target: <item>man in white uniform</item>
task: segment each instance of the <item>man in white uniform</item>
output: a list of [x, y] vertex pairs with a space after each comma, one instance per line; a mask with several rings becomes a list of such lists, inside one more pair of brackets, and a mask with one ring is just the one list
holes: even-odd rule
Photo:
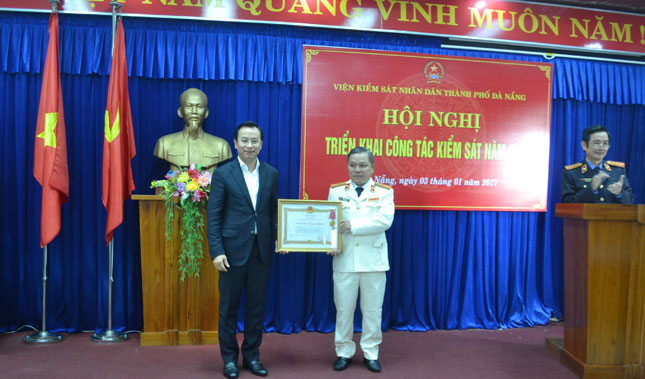
[[357, 147], [350, 151], [348, 158], [348, 169], [350, 180], [332, 185], [329, 192], [328, 200], [342, 202], [342, 219], [338, 225], [342, 234], [342, 251], [332, 251], [333, 259], [334, 298], [337, 311], [335, 337], [335, 345], [337, 358], [333, 366], [334, 370], [339, 371], [348, 367], [356, 350], [355, 344], [352, 340], [354, 312], [359, 291], [362, 316], [362, 333], [360, 343], [366, 367], [373, 372], [381, 372], [381, 366], [378, 360], [379, 346], [382, 340], [381, 325], [382, 307], [386, 285], [386, 276], [385, 272], [389, 270], [388, 249], [385, 231], [391, 227], [395, 211], [392, 187], [374, 182], [371, 177], [374, 171], [374, 155], [365, 147]]

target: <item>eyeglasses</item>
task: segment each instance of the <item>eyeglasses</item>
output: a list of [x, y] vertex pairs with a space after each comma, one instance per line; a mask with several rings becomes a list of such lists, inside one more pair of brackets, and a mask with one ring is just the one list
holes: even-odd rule
[[590, 144], [595, 148], [598, 148], [603, 147], [601, 148], [606, 148], [606, 149], [610, 147], [610, 144], [607, 142], [606, 142], [595, 141]]

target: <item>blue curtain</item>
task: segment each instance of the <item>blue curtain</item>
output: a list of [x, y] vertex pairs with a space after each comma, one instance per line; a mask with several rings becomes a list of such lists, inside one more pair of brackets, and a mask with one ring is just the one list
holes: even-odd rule
[[[594, 123], [606, 124], [612, 132], [610, 159], [627, 162], [627, 172], [638, 202], [644, 202], [645, 175], [638, 165], [645, 160], [645, 70], [643, 66], [556, 58], [554, 64], [549, 193], [547, 213], [438, 211], [398, 211], [388, 235], [391, 265], [384, 306], [383, 327], [404, 330], [519, 327], [545, 323], [551, 315], [563, 315], [562, 224], [553, 214], [558, 201], [561, 166], [583, 159], [579, 143], [582, 128]], [[257, 120], [265, 130], [265, 143], [260, 157], [280, 170], [280, 198], [297, 198], [299, 181], [302, 44], [323, 45], [533, 61], [546, 61], [542, 57], [446, 50], [440, 47], [441, 39], [422, 36], [252, 24], [125, 18], [124, 23], [130, 77], [129, 81], [137, 154], [132, 163], [137, 193], [150, 193], [149, 182], [162, 176], [167, 166], [151, 155], [157, 137], [182, 129], [181, 121], [176, 115], [179, 94], [187, 87], [199, 87], [209, 95], [210, 114], [204, 129], [232, 143], [234, 126], [243, 120]], [[111, 26], [109, 17], [61, 15], [61, 66], [70, 174], [70, 200], [62, 208], [62, 232], [48, 247], [47, 323], [49, 331], [101, 330], [107, 328], [107, 280], [108, 252], [103, 239], [106, 214], [100, 200], [103, 125], [110, 61]], [[0, 331], [14, 330], [24, 325], [40, 326], [42, 290], [42, 251], [39, 246], [40, 186], [32, 176], [34, 135], [42, 71], [46, 51], [48, 14], [4, 13], [0, 13], [0, 164], [4, 200], [0, 228]], [[334, 314], [330, 258], [324, 255], [295, 253], [274, 259], [266, 304], [265, 330], [285, 333], [334, 330]], [[113, 328], [120, 330], [143, 329], [138, 216], [135, 202], [126, 202], [125, 222], [115, 233]]]

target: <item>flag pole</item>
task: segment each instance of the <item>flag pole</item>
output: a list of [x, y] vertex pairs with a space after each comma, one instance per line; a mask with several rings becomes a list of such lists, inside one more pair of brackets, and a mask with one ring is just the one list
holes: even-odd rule
[[45, 245], [43, 249], [43, 274], [42, 283], [43, 287], [42, 304], [42, 326], [40, 331], [24, 337], [24, 342], [28, 344], [45, 344], [62, 342], [64, 338], [61, 334], [49, 333], [46, 329], [46, 292], [47, 270], [47, 251], [48, 245]]
[[108, 329], [102, 332], [92, 334], [91, 339], [93, 342], [102, 343], [113, 343], [124, 342], [128, 338], [127, 334], [112, 330], [112, 289], [114, 280], [113, 277], [113, 238], [109, 244], [109, 264], [108, 297]]
[[[64, 338], [61, 334], [53, 333], [49, 333], [46, 329], [46, 293], [47, 271], [47, 255], [48, 245], [43, 246], [43, 271], [42, 284], [43, 288], [42, 293], [42, 326], [40, 331], [24, 337], [24, 342], [28, 344], [45, 344], [62, 342]], [[52, 5], [52, 12], [57, 14], [57, 7], [60, 2], [59, 0], [49, 0]]]
[[[126, 341], [128, 337], [127, 334], [112, 330], [112, 307], [113, 281], [114, 283], [113, 274], [113, 246], [114, 238], [112, 238], [109, 243], [109, 265], [108, 294], [108, 329], [102, 332], [92, 334], [91, 339], [93, 342], [102, 343], [117, 343]], [[109, 3], [112, 7], [112, 55], [114, 55], [114, 48], [116, 31], [117, 15], [117, 9], [123, 8], [123, 5], [114, 0]]]

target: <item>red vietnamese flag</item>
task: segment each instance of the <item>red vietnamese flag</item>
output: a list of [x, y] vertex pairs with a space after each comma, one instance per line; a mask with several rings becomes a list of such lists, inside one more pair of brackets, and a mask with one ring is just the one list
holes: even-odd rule
[[34, 176], [42, 186], [41, 227], [40, 243], [42, 248], [50, 243], [59, 233], [61, 226], [61, 207], [69, 198], [69, 180], [66, 145], [66, 139], [61, 84], [60, 79], [59, 62], [58, 13], [52, 13], [49, 22], [49, 39], [42, 84], [37, 121], [34, 152]]
[[130, 198], [131, 192], [135, 189], [130, 161], [136, 154], [128, 90], [128, 76], [124, 37], [124, 32], [121, 19], [119, 19], [114, 43], [105, 119], [102, 176], [102, 201], [107, 211], [105, 238], [108, 244], [112, 239], [114, 231], [123, 221], [123, 211], [124, 201]]

